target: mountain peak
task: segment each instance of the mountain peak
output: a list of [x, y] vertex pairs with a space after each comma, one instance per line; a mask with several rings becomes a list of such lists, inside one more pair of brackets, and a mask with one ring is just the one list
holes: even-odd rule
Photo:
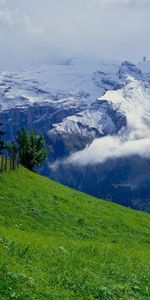
[[126, 79], [126, 76], [132, 76], [137, 79], [141, 80], [142, 78], [142, 73], [140, 68], [136, 65], [131, 62], [127, 61], [124, 61], [121, 65], [118, 72], [119, 78], [119, 79], [124, 80]]

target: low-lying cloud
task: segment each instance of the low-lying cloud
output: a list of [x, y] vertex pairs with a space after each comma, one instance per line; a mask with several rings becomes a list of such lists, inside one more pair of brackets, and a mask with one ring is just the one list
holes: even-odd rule
[[104, 162], [108, 159], [112, 159], [122, 157], [130, 156], [135, 155], [139, 155], [143, 157], [150, 157], [150, 137], [137, 140], [130, 140], [122, 141], [121, 137], [113, 136], [108, 136], [106, 137], [94, 140], [92, 144], [82, 151], [77, 152], [70, 156], [66, 161], [66, 163], [69, 163], [77, 165], [86, 165], [90, 164], [90, 165]]

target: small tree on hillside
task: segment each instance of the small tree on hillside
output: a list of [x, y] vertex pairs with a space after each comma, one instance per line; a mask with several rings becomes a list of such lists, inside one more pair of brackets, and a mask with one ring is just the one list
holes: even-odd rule
[[5, 148], [4, 141], [3, 142], [2, 138], [4, 135], [5, 134], [4, 131], [1, 130], [2, 123], [0, 121], [0, 156]]
[[40, 164], [46, 159], [47, 155], [47, 151], [44, 145], [44, 140], [43, 136], [38, 134], [34, 131], [33, 131], [29, 134], [25, 128], [24, 127], [23, 131], [18, 131], [17, 134], [16, 140], [17, 144], [12, 143], [8, 145], [8, 147], [9, 151], [13, 154], [18, 152], [20, 162], [21, 164], [30, 170], [34, 170], [35, 167]]

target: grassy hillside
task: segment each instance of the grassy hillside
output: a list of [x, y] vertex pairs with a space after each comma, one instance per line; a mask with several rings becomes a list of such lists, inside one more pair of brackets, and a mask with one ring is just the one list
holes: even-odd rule
[[0, 175], [0, 300], [16, 299], [21, 300], [82, 299], [89, 300], [96, 299], [109, 300], [124, 299], [149, 300], [150, 286], [149, 268], [150, 254], [149, 247], [150, 239], [149, 232], [150, 216], [141, 212], [132, 211], [118, 205], [96, 199], [58, 184], [36, 174], [30, 172], [23, 168]]

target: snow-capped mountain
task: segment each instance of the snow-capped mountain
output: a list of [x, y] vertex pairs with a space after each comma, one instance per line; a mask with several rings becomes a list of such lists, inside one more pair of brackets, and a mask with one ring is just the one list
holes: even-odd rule
[[[94, 73], [97, 68], [97, 63], [95, 62], [77, 61], [73, 61], [67, 64], [57, 65], [49, 65], [43, 66], [39, 68], [27, 70], [22, 70], [18, 72], [9, 72], [5, 71], [0, 73], [0, 101], [1, 109], [9, 109], [17, 106], [22, 107], [28, 105], [32, 105], [35, 103], [47, 102], [51, 104], [55, 103], [55, 105], [61, 101], [61, 104], [65, 99], [76, 100], [88, 104], [94, 101], [98, 96], [102, 95], [104, 91], [104, 87], [101, 88], [97, 87], [94, 81]], [[108, 68], [110, 73], [114, 73], [118, 70], [117, 63], [112, 62], [107, 64], [103, 63], [99, 63], [100, 69], [107, 74]]]
[[[16, 112], [20, 123], [19, 126], [23, 125], [27, 126], [30, 119], [30, 126], [35, 126], [41, 128], [41, 122], [43, 128], [43, 122], [48, 121], [44, 125], [46, 134], [48, 134], [50, 140], [54, 140], [54, 136], [59, 136], [59, 138], [67, 135], [69, 140], [71, 135], [81, 138], [81, 149], [88, 143], [92, 141], [95, 137], [99, 137], [104, 135], [117, 133], [126, 122], [124, 114], [120, 114], [119, 110], [113, 107], [111, 102], [105, 101], [98, 102], [97, 98], [105, 93], [108, 89], [113, 89], [120, 85], [120, 81], [118, 75], [119, 66], [118, 62], [111, 61], [107, 62], [103, 62], [80, 60], [72, 60], [65, 64], [59, 65], [55, 65], [43, 66], [37, 69], [23, 70], [19, 72], [0, 72], [0, 106], [8, 126], [7, 131], [15, 131], [9, 128], [10, 122], [7, 122], [9, 112], [11, 112], [15, 129], [17, 125], [15, 118]], [[33, 115], [38, 115], [35, 121]], [[75, 147], [74, 151], [79, 149]]]
[[[149, 73], [142, 73], [141, 69], [135, 65], [129, 62], [123, 62], [116, 73], [109, 75], [99, 71], [95, 72], [92, 78], [97, 86], [104, 89], [104, 94], [92, 103], [81, 112], [80, 112], [75, 115], [69, 116], [60, 123], [54, 124], [54, 128], [50, 133], [60, 133], [62, 137], [66, 132], [68, 136], [73, 135], [77, 135], [81, 138], [88, 136], [90, 142], [96, 138], [108, 135], [114, 135], [116, 134], [125, 140], [135, 140], [139, 139], [150, 138], [150, 88]], [[147, 142], [146, 144], [146, 152], [147, 150]], [[78, 156], [82, 156], [80, 152]], [[87, 163], [90, 163], [89, 159]], [[144, 71], [144, 64], [143, 69]]]
[[[49, 165], [59, 159], [69, 157], [68, 163], [72, 160], [80, 165], [82, 158], [82, 165], [92, 163], [96, 164], [110, 158], [127, 156], [140, 154], [139, 150], [128, 152], [126, 150], [130, 144], [124, 144], [131, 141], [138, 143], [134, 143], [129, 147], [138, 149], [139, 141], [142, 142], [146, 140], [146, 149], [143, 153], [147, 152], [150, 135], [150, 62], [142, 62], [136, 65], [130, 62], [100, 61], [73, 59], [66, 62], [60, 65], [46, 65], [28, 70], [22, 70], [13, 72], [3, 71], [0, 72], [0, 119], [3, 120], [8, 140], [15, 138], [16, 130], [25, 126], [30, 130], [33, 128], [44, 134], [49, 152], [49, 158], [47, 162], [41, 170], [42, 173], [52, 177], [66, 184], [74, 185], [69, 183], [62, 178], [60, 173], [64, 171], [64, 163], [61, 171], [53, 173]], [[111, 140], [110, 147], [104, 148], [105, 136], [111, 136], [113, 140]], [[99, 151], [95, 152], [95, 145], [97, 145], [97, 139], [104, 143], [97, 146]], [[122, 148], [122, 144], [125, 149], [118, 156], [118, 149]], [[74, 182], [76, 182], [77, 173], [75, 171], [74, 178]], [[101, 194], [105, 198], [110, 198], [109, 196]], [[73, 167], [69, 167], [69, 174], [71, 171]], [[82, 191], [81, 179], [79, 185]], [[94, 155], [94, 160], [91, 154], [91, 150]]]
[[[98, 135], [112, 134], [116, 133], [120, 126], [118, 126], [118, 119], [120, 124], [120, 119], [122, 114], [123, 127], [125, 123], [124, 115], [127, 115], [128, 110], [134, 109], [137, 104], [136, 97], [140, 98], [148, 114], [149, 108], [149, 100], [145, 101], [144, 93], [147, 89], [147, 94], [150, 94], [149, 88], [150, 82], [150, 74], [148, 68], [149, 63], [143, 62], [137, 66], [131, 63], [126, 61], [121, 64], [111, 61], [107, 62], [87, 61], [74, 60], [62, 65], [56, 65], [44, 66], [38, 69], [24, 70], [17, 72], [0, 72], [0, 107], [2, 111], [19, 108], [20, 109], [37, 106], [37, 105], [50, 106], [56, 111], [63, 110], [70, 110], [72, 108], [72, 114], [68, 113], [68, 117], [64, 118], [61, 123], [57, 122], [53, 122], [55, 132], [65, 133], [63, 132], [86, 135], [85, 128], [95, 132], [94, 137]], [[122, 90], [125, 86], [123, 93], [126, 93], [129, 101], [124, 101], [122, 94]], [[120, 113], [120, 108], [124, 106], [123, 110], [121, 109], [122, 113]], [[98, 102], [97, 99], [106, 101]], [[79, 113], [75, 114], [76, 110]], [[139, 90], [141, 89], [141, 95]]]

